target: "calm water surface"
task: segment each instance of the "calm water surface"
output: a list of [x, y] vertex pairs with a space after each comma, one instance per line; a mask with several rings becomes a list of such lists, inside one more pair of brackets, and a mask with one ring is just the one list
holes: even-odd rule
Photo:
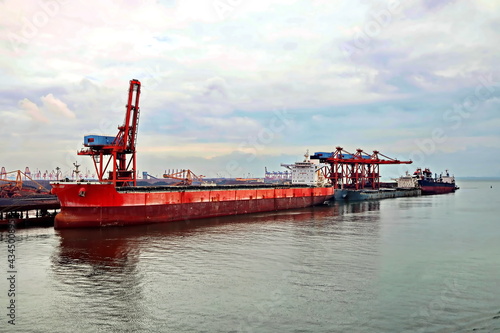
[[0, 303], [1, 312], [0, 332], [343, 332], [500, 332], [500, 181], [460, 181], [461, 189], [454, 194], [354, 203], [288, 211], [148, 226], [73, 231], [69, 230], [55, 231], [51, 228], [16, 230], [16, 326], [8, 325], [7, 243], [4, 231], [0, 251]]

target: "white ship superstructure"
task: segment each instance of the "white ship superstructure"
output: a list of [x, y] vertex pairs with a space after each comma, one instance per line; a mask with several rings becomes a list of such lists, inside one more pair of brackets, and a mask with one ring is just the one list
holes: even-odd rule
[[292, 185], [324, 186], [327, 184], [327, 180], [324, 175], [324, 171], [327, 165], [319, 162], [320, 161], [316, 160], [310, 161], [308, 152], [307, 154], [306, 152], [304, 161], [291, 164], [281, 164], [281, 166], [288, 168], [291, 172], [291, 179]]

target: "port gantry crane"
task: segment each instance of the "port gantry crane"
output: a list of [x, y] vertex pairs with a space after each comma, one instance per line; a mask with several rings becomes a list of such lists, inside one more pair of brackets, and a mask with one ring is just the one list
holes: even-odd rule
[[[347, 152], [341, 147], [336, 147], [335, 151], [330, 153], [318, 152], [311, 156], [311, 159], [318, 159], [322, 163], [330, 164], [325, 172], [325, 176], [329, 179], [334, 188], [350, 188], [358, 190], [367, 187], [373, 189], [380, 189], [380, 174], [379, 169], [380, 165], [397, 164], [411, 164], [413, 161], [402, 161], [388, 157], [375, 150], [372, 154], [368, 154], [361, 149], [357, 149], [355, 154]], [[381, 160], [380, 156], [386, 158]]]
[[[98, 179], [102, 182], [107, 181], [112, 183], [116, 186], [125, 186], [136, 185], [137, 172], [136, 165], [136, 145], [140, 111], [139, 104], [140, 92], [141, 84], [139, 80], [131, 79], [130, 84], [124, 124], [118, 127], [118, 133], [115, 137], [95, 135], [88, 135], [84, 137], [84, 147], [77, 155], [87, 155], [92, 156]], [[107, 179], [104, 177], [109, 167], [109, 174]]]
[[198, 182], [203, 183], [203, 179], [204, 175], [202, 175], [198, 176], [188, 169], [184, 169], [182, 170], [177, 170], [177, 172], [174, 171], [176, 170], [171, 170], [165, 171], [164, 175], [163, 173], [163, 178], [167, 178], [177, 180], [181, 181], [172, 185], [176, 185], [175, 186], [181, 185], [185, 185], [189, 186], [193, 184], [193, 182]]
[[[0, 172], [0, 198], [20, 197], [27, 193], [32, 194], [38, 193], [48, 194], [51, 192], [31, 177], [31, 174], [24, 173], [20, 170], [7, 172], [3, 166]], [[38, 186], [38, 188], [33, 188], [33, 186], [23, 186], [23, 178], [30, 181]], [[15, 180], [7, 178], [9, 174], [16, 174], [16, 178]], [[27, 166], [25, 170], [30, 170]]]

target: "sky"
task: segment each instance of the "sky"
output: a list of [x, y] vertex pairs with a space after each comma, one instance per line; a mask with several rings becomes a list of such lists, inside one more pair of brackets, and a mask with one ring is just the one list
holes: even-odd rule
[[83, 146], [83, 136], [91, 134], [114, 136], [124, 120], [129, 81], [136, 78], [142, 83], [138, 140], [138, 171], [161, 177], [166, 169], [188, 169], [208, 177], [264, 177], [264, 170], [284, 171], [280, 164], [301, 161], [306, 153], [334, 151], [337, 145], [352, 153], [359, 147], [370, 154], [374, 149], [392, 158], [414, 161], [412, 165], [382, 166], [381, 173], [384, 178], [395, 177], [419, 167], [428, 167], [437, 174], [447, 169], [456, 176], [500, 176], [500, 2], [488, 0], [465, 1], [439, 0], [342, 1], [328, 0], [116, 0], [112, 1], [74, 0], [2, 0], [0, 4], [0, 141], [0, 166], [9, 170], [52, 170], [58, 167], [67, 175], [77, 161], [90, 174], [93, 168], [90, 157], [76, 155]]

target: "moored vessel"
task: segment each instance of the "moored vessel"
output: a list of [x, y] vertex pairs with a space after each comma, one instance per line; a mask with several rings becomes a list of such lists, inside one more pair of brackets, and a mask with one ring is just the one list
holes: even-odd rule
[[246, 186], [240, 185], [235, 186], [227, 185], [209, 187], [197, 186], [146, 186], [116, 187], [110, 183], [61, 182], [52, 184], [54, 193], [58, 196], [62, 209], [55, 219], [55, 228], [101, 227], [106, 226], [156, 223], [270, 211], [307, 207], [322, 204], [332, 198], [334, 191], [332, 187], [312, 187], [305, 185], [286, 186], [250, 185]]
[[454, 176], [450, 176], [447, 169], [445, 175], [439, 175], [432, 176], [432, 172], [427, 168], [423, 170], [419, 168], [414, 172], [414, 176], [417, 180], [419, 186], [423, 195], [443, 194], [456, 192], [454, 191], [460, 188], [456, 186]]
[[130, 82], [129, 94], [124, 124], [118, 127], [118, 134], [114, 137], [110, 136], [88, 135], [84, 137], [84, 148], [78, 154], [92, 157], [98, 178], [98, 182], [78, 181], [59, 181], [51, 183], [53, 194], [57, 195], [61, 208], [55, 219], [54, 228], [70, 228], [116, 226], [165, 222], [279, 210], [307, 207], [322, 204], [334, 196], [334, 188], [318, 180], [319, 171], [313, 162], [306, 161], [290, 166], [306, 172], [309, 177], [288, 185], [182, 186], [137, 186], [136, 155], [136, 142], [139, 119], [139, 100], [141, 83], [133, 78]]

